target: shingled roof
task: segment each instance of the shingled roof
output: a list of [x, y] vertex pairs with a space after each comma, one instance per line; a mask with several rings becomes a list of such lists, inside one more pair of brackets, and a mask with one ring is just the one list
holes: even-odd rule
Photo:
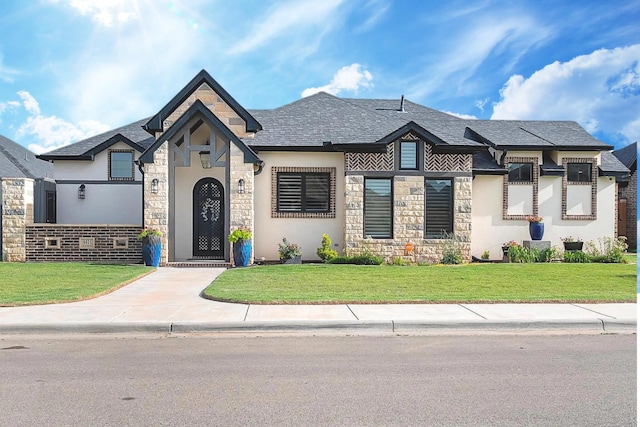
[[53, 164], [39, 159], [29, 150], [15, 142], [1, 135], [0, 136], [0, 177], [5, 178], [29, 178], [34, 179], [53, 178]]
[[618, 159], [628, 168], [632, 171], [635, 171], [637, 166], [637, 142], [633, 142], [635, 143], [630, 144], [625, 147], [618, 150], [613, 151], [613, 155]]
[[45, 160], [92, 160], [95, 155], [109, 146], [119, 141], [126, 143], [138, 151], [142, 152], [154, 142], [154, 138], [147, 133], [142, 127], [150, 118], [146, 118], [132, 123], [66, 146], [38, 156], [38, 158]]

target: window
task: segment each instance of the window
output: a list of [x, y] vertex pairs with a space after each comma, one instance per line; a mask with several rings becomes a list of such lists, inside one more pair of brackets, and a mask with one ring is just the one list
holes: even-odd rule
[[392, 238], [393, 210], [392, 180], [387, 178], [383, 179], [372, 179], [366, 178], [365, 183], [364, 208], [364, 238], [368, 237], [380, 239], [387, 238]]
[[570, 182], [580, 182], [591, 183], [592, 179], [591, 174], [591, 163], [567, 163], [567, 180]]
[[114, 180], [134, 180], [133, 157], [133, 151], [118, 151], [114, 150], [109, 152], [109, 179]]
[[443, 233], [453, 233], [453, 204], [452, 179], [425, 179], [425, 238], [432, 239], [443, 238]]
[[330, 211], [330, 173], [281, 173], [277, 174], [277, 212], [325, 213]]
[[533, 163], [510, 163], [508, 167], [508, 178], [509, 182], [533, 182]]
[[418, 170], [418, 165], [417, 158], [418, 151], [417, 147], [418, 147], [417, 141], [400, 141], [400, 169], [409, 170]]

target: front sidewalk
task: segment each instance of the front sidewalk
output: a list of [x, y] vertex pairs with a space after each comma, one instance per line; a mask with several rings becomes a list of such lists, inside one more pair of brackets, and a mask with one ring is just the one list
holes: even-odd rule
[[583, 330], [597, 332], [636, 331], [637, 307], [636, 303], [618, 304], [386, 304], [382, 305], [362, 304], [316, 305], [253, 305], [216, 302], [201, 298], [200, 293], [225, 269], [219, 268], [162, 268], [110, 294], [91, 300], [64, 304], [18, 307], [0, 307], [0, 334], [36, 332], [146, 332], [239, 331], [368, 331], [398, 333], [407, 333], [440, 330]]

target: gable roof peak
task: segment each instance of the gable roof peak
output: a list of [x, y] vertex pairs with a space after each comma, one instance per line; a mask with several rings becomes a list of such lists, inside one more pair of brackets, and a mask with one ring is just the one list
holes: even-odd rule
[[199, 73], [196, 74], [186, 86], [182, 89], [155, 115], [142, 127], [152, 135], [156, 132], [164, 130], [163, 121], [181, 105], [197, 90], [205, 83], [230, 107], [246, 122], [246, 132], [256, 132], [262, 129], [261, 124], [243, 107], [203, 68]]

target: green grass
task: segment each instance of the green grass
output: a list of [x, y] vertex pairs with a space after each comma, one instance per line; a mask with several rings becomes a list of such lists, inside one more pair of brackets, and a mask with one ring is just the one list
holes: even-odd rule
[[0, 306], [17, 305], [43, 304], [76, 301], [92, 298], [112, 291], [151, 271], [149, 267], [133, 265], [106, 265], [75, 263], [0, 263]]
[[401, 303], [511, 302], [636, 302], [636, 264], [566, 264], [562, 263], [520, 264], [500, 264], [473, 264], [457, 266], [365, 266], [316, 264], [263, 266], [227, 270], [204, 291], [206, 296], [215, 300], [260, 304]]

